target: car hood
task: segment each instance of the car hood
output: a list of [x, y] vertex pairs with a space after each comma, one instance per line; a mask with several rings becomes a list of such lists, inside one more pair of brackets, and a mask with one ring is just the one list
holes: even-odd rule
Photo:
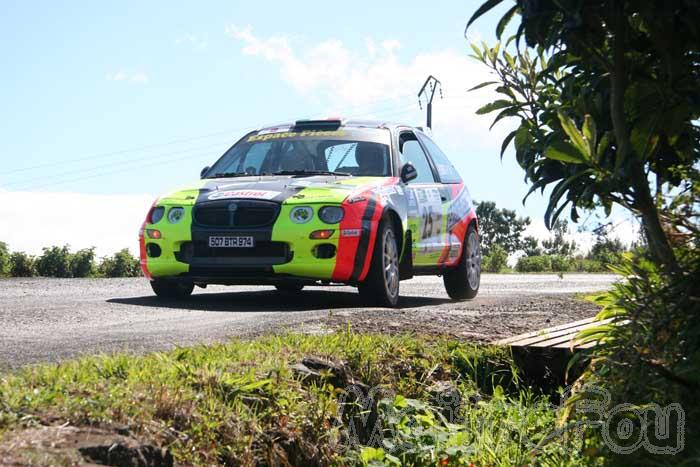
[[288, 204], [329, 203], [341, 203], [351, 195], [378, 187], [387, 183], [389, 177], [358, 177], [346, 176], [318, 175], [316, 176], [258, 176], [212, 179], [205, 179], [193, 185], [186, 186], [162, 196], [158, 201], [165, 203], [177, 203], [189, 205], [225, 199], [252, 199], [272, 201]]

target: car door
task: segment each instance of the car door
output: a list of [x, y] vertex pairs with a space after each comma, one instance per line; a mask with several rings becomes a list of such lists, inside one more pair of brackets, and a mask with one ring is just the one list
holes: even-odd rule
[[438, 181], [431, 161], [414, 132], [410, 130], [399, 131], [398, 140], [399, 155], [401, 164], [411, 162], [417, 170], [417, 178], [407, 183], [406, 190], [408, 209], [408, 224], [413, 244], [413, 266], [434, 266], [438, 264], [445, 246], [445, 239], [443, 234], [444, 216], [442, 195]]
[[442, 229], [445, 248], [438, 262], [440, 264], [453, 265], [458, 259], [462, 249], [466, 231], [470, 222], [474, 218], [475, 213], [470, 195], [461, 177], [447, 157], [433, 141], [430, 137], [417, 130], [416, 134], [423, 147], [426, 151], [436, 173], [440, 186], [440, 190], [443, 206], [444, 225]]

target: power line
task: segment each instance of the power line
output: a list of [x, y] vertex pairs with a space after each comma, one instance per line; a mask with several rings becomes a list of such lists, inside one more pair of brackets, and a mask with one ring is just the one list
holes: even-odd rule
[[[126, 172], [156, 165], [163, 163], [162, 158], [169, 157], [168, 162], [174, 162], [190, 158], [202, 157], [208, 154], [204, 153], [176, 158], [169, 158], [174, 154], [181, 154], [187, 152], [195, 151], [204, 147], [198, 146], [175, 152], [162, 153], [159, 155], [151, 156], [146, 164], [135, 164], [120, 170], [112, 170], [108, 172], [100, 172], [62, 180], [60, 177], [64, 175], [72, 175], [77, 173], [97, 171], [103, 170], [104, 168], [126, 164], [142, 159], [145, 155], [141, 155], [136, 159], [132, 159], [114, 162], [104, 165], [68, 171], [52, 175], [52, 182], [35, 187], [34, 190], [56, 185], [74, 182], [79, 182], [84, 180]], [[377, 118], [402, 114], [407, 111], [415, 108], [415, 103], [408, 106], [384, 108], [378, 111], [367, 111], [365, 114], [375, 115]], [[9, 186], [26, 185], [22, 189], [30, 188], [27, 184], [32, 181], [45, 179], [47, 177], [34, 177], [34, 178], [8, 184]], [[203, 136], [183, 139], [179, 141], [194, 141], [198, 139], [202, 139], [227, 132], [218, 132]], [[176, 144], [176, 142], [152, 145], [143, 148], [156, 148]], [[113, 152], [108, 154], [114, 155], [137, 151], [138, 149]], [[229, 132], [250, 131], [251, 128], [240, 128]], [[78, 159], [72, 161], [83, 160], [101, 156], [91, 156]], [[362, 116], [360, 115], [348, 117], [354, 119]], [[54, 165], [57, 164], [47, 164], [43, 167]], [[396, 99], [392, 98], [383, 100], [385, 101]]]
[[144, 146], [135, 148], [118, 150], [113, 152], [101, 153], [70, 159], [66, 159], [59, 161], [14, 169], [0, 173], [0, 175], [5, 175], [13, 173], [60, 165], [70, 162], [78, 162], [93, 159], [113, 156], [133, 152], [137, 152], [145, 150], [158, 148], [203, 139], [210, 138], [214, 136], [239, 132], [246, 128], [239, 128], [228, 130], [187, 138], [174, 140], [167, 142]]
[[[64, 176], [100, 170], [109, 167], [113, 167], [140, 161], [147, 158], [149, 161], [154, 159], [161, 160], [175, 155], [204, 150], [220, 148], [225, 144], [230, 144], [231, 139], [227, 139], [213, 144], [204, 145], [200, 145], [181, 150], [175, 151], [162, 152], [157, 154], [141, 154], [135, 158], [126, 159], [102, 164], [101, 165], [69, 170], [57, 173], [51, 173], [50, 177], [56, 179]], [[6, 187], [15, 187], [30, 184], [35, 181], [40, 181], [46, 179], [46, 175], [12, 181], [5, 184]]]

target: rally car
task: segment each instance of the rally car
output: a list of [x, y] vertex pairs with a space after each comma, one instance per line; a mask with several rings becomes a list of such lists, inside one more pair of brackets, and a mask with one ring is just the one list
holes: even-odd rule
[[475, 298], [480, 285], [481, 255], [476, 214], [469, 192], [455, 168], [426, 132], [417, 127], [378, 122], [331, 120], [303, 120], [249, 132], [211, 166], [203, 168], [199, 182], [159, 197], [148, 214], [140, 233], [141, 266], [157, 297], [175, 299], [188, 298], [195, 286], [256, 284], [272, 285], [284, 293], [300, 292], [304, 286], [335, 283], [356, 286], [367, 302], [383, 306], [397, 306], [400, 281], [418, 275], [442, 275], [447, 293], [453, 299]]

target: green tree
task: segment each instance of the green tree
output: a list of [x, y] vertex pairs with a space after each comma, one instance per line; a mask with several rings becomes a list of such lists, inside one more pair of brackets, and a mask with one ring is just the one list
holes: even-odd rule
[[625, 246], [620, 239], [617, 238], [611, 239], [608, 231], [608, 225], [602, 225], [594, 230], [596, 234], [596, 240], [587, 256], [588, 259], [597, 261], [604, 265], [612, 265], [619, 264], [623, 254], [626, 250]]
[[483, 267], [485, 271], [493, 273], [497, 273], [501, 271], [507, 267], [508, 254], [503, 247], [499, 244], [494, 244], [491, 248], [489, 255], [484, 257], [483, 262]]
[[576, 249], [576, 243], [573, 241], [567, 241], [566, 236], [568, 233], [568, 222], [565, 220], [558, 219], [552, 226], [551, 230], [554, 236], [541, 242], [545, 255], [554, 255], [566, 257], [569, 257], [573, 255]]
[[536, 256], [540, 256], [544, 254], [543, 250], [540, 246], [539, 240], [533, 236], [527, 236], [523, 238], [522, 245], [522, 249], [525, 255], [529, 257]]
[[[511, 18], [520, 15], [515, 41], [519, 44], [524, 37], [527, 48], [518, 47], [514, 56], [508, 52], [508, 45], [473, 47], [477, 58], [494, 71], [496, 90], [503, 97], [479, 109], [480, 114], [499, 111], [496, 121], [506, 117], [516, 117], [520, 126], [504, 140], [503, 150], [513, 141], [517, 159], [531, 184], [530, 192], [552, 186], [545, 220], [550, 227], [568, 205], [571, 219], [577, 221], [580, 209], [591, 209], [601, 206], [609, 213], [614, 203], [633, 212], [641, 219], [652, 259], [667, 273], [679, 272], [679, 263], [672, 246], [669, 224], [677, 228], [682, 216], [665, 216], [673, 193], [692, 191], [693, 180], [698, 180], [698, 162], [700, 158], [700, 129], [694, 123], [700, 115], [700, 2], [687, 0], [646, 1], [630, 0], [516, 0], [499, 22], [496, 31], [499, 40]], [[474, 13], [467, 26], [498, 4], [504, 0], [488, 0]], [[680, 213], [688, 205], [674, 207]]]
[[137, 277], [141, 275], [140, 260], [132, 256], [128, 249], [124, 248], [110, 257], [105, 257], [100, 264], [99, 269], [100, 274], [106, 277], [114, 278], [121, 277]]
[[37, 275], [35, 258], [23, 252], [13, 252], [10, 256], [10, 275], [13, 277], [33, 277]]
[[94, 275], [96, 269], [95, 262], [95, 256], [94, 247], [92, 248], [82, 249], [71, 255], [70, 260], [71, 277], [80, 278], [90, 277]]
[[8, 247], [5, 242], [0, 242], [0, 277], [6, 276], [8, 274], [10, 267], [10, 256]]
[[71, 265], [71, 255], [68, 244], [61, 247], [54, 246], [49, 248], [43, 248], [43, 254], [38, 258], [36, 266], [39, 275], [45, 277], [50, 277], [67, 278], [72, 276]]
[[515, 211], [507, 209], [497, 209], [495, 202], [489, 201], [477, 202], [476, 212], [478, 217], [482, 251], [485, 256], [489, 255], [491, 250], [494, 245], [499, 245], [504, 249], [507, 254], [511, 254], [521, 249], [521, 237], [524, 230], [530, 223], [530, 217], [523, 218], [518, 217]]

